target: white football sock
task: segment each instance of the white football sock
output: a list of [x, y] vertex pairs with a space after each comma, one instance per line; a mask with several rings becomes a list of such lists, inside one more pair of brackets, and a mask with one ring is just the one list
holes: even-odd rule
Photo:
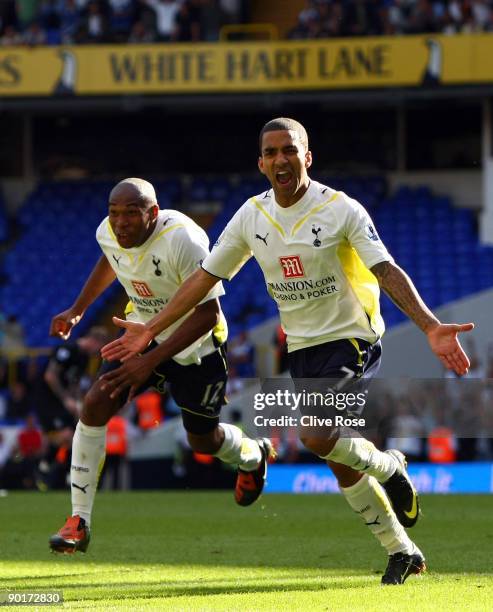
[[351, 507], [362, 519], [389, 554], [394, 554], [400, 552], [407, 554], [413, 554], [418, 550], [408, 536], [405, 530], [398, 520], [383, 489], [375, 478], [364, 474], [356, 484], [346, 488], [339, 487]]
[[224, 430], [224, 441], [220, 448], [214, 455], [226, 463], [233, 464], [238, 464], [239, 468], [245, 471], [252, 471], [257, 468], [262, 458], [260, 447], [256, 441], [243, 436], [242, 430], [233, 425], [222, 423], [218, 424]]
[[79, 419], [74, 435], [72, 445], [71, 484], [72, 514], [81, 516], [90, 526], [91, 515], [99, 478], [104, 462], [105, 457], [106, 435], [107, 426], [95, 427], [85, 425]]
[[347, 437], [340, 437], [332, 450], [329, 454], [321, 458], [348, 466], [356, 470], [372, 476], [381, 483], [386, 482], [395, 472], [397, 465], [396, 460], [392, 456], [377, 449], [374, 444], [364, 438], [360, 437], [351, 438]]

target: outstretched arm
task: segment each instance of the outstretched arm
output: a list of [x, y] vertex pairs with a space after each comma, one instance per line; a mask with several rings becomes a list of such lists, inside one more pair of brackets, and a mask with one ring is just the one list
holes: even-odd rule
[[474, 327], [474, 323], [460, 324], [442, 324], [435, 316], [423, 301], [409, 276], [397, 265], [389, 261], [377, 263], [371, 270], [376, 277], [380, 286], [393, 301], [426, 335], [431, 348], [447, 369], [453, 370], [459, 375], [466, 374], [470, 365], [469, 359], [462, 348], [458, 339], [458, 333], [471, 331]]
[[110, 397], [115, 399], [126, 387], [131, 387], [128, 399], [131, 400], [136, 391], [149, 377], [154, 369], [162, 362], [168, 360], [188, 347], [210, 330], [218, 323], [220, 315], [220, 308], [218, 299], [212, 299], [196, 307], [192, 315], [185, 320], [166, 340], [151, 350], [141, 355], [137, 355], [123, 363], [120, 367], [105, 374], [101, 378], [106, 384], [102, 387], [103, 391], [107, 386], [111, 391]]
[[51, 322], [50, 329], [50, 336], [58, 336], [65, 340], [69, 338], [73, 326], [79, 322], [87, 308], [94, 302], [115, 279], [116, 275], [106, 257], [102, 255], [94, 267], [82, 289], [72, 306], [68, 309], [54, 316]]
[[111, 361], [116, 360], [124, 361], [132, 356], [142, 352], [155, 337], [190, 311], [203, 299], [220, 279], [200, 268], [184, 282], [167, 305], [158, 314], [145, 324], [113, 318], [115, 324], [126, 329], [126, 333], [116, 340], [103, 347], [101, 353], [104, 359]]
[[153, 337], [153, 338], [185, 315], [204, 299], [209, 292], [221, 279], [211, 274], [200, 268], [186, 280], [163, 310], [158, 313], [155, 317], [146, 323], [146, 327]]

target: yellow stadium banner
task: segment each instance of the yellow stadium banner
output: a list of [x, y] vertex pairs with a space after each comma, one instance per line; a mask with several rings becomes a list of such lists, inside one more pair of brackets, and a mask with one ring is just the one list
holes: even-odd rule
[[0, 48], [0, 96], [29, 96], [214, 93], [267, 92], [395, 87], [420, 87], [424, 85], [468, 85], [493, 82], [493, 34], [472, 35], [383, 37], [306, 41], [194, 44], [114, 45], [25, 48]]

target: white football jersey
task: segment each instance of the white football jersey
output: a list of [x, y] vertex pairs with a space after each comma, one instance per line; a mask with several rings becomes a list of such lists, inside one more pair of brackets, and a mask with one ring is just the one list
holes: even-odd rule
[[305, 195], [291, 207], [283, 208], [275, 200], [273, 189], [248, 199], [230, 221], [219, 238], [211, 253], [202, 264], [203, 269], [221, 278], [230, 280], [251, 256], [255, 257], [263, 272], [268, 292], [278, 305], [282, 325], [287, 337], [289, 351], [340, 339], [360, 338], [373, 343], [385, 332], [379, 306], [379, 284], [369, 269], [381, 261], [394, 261], [381, 241], [367, 212], [357, 201], [312, 180]]
[[[128, 296], [129, 304], [125, 313], [127, 318], [145, 323], [159, 313], [173, 296], [184, 281], [199, 268], [204, 258], [208, 255], [209, 240], [204, 230], [184, 214], [174, 210], [160, 210], [154, 233], [140, 246], [127, 249], [120, 247], [110, 225], [108, 217], [102, 221], [96, 232], [96, 239]], [[214, 337], [216, 341], [221, 343], [226, 340], [227, 330], [225, 318], [221, 313], [221, 320], [216, 328], [173, 357], [181, 365], [199, 364], [202, 357], [215, 350]], [[156, 342], [160, 343], [167, 339], [182, 322], [190, 315], [186, 315], [156, 337]], [[222, 283], [218, 283], [200, 303], [219, 297], [224, 294]]]

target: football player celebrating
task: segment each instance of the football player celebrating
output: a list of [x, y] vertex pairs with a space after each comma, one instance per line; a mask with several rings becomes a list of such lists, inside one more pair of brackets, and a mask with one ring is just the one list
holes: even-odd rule
[[[278, 304], [282, 325], [287, 335], [290, 373], [294, 379], [366, 380], [377, 371], [381, 353], [380, 339], [385, 329], [379, 308], [380, 286], [426, 335], [432, 350], [445, 365], [460, 375], [467, 372], [469, 362], [457, 339], [458, 333], [472, 330], [473, 324], [443, 325], [425, 305], [408, 276], [395, 263], [380, 239], [366, 210], [354, 199], [310, 179], [307, 172], [313, 162], [306, 131], [299, 122], [284, 117], [267, 122], [260, 134], [259, 169], [269, 180], [273, 189], [248, 199], [229, 222], [211, 253], [160, 313], [144, 324], [115, 320], [127, 333], [102, 349], [105, 359], [129, 360], [107, 377], [117, 393], [128, 385], [138, 385], [147, 372], [139, 368], [139, 359], [132, 358], [160, 333], [194, 307], [222, 279], [231, 279], [250, 257], [255, 257], [264, 274], [268, 291]], [[409, 575], [425, 570], [425, 558], [403, 528], [414, 526], [419, 516], [418, 496], [406, 471], [405, 457], [397, 451], [382, 452], [364, 438], [340, 428], [318, 432], [302, 431], [301, 439], [305, 446], [328, 463], [337, 478], [341, 490], [350, 506], [361, 518], [389, 554], [388, 566], [382, 579], [383, 584], [402, 584]]]
[[[117, 277], [130, 299], [126, 314], [128, 319], [143, 324], [151, 320], [173, 296], [184, 281], [194, 273], [208, 253], [208, 239], [204, 231], [185, 215], [173, 210], [159, 210], [153, 185], [135, 177], [118, 182], [109, 195], [109, 216], [99, 226], [96, 236], [103, 253], [73, 305], [53, 318], [50, 333], [66, 340], [87, 309]], [[159, 333], [138, 362], [148, 366], [148, 374], [132, 395], [151, 387], [163, 390], [163, 383], [168, 382], [171, 394], [182, 411], [182, 418], [191, 448], [195, 451], [216, 456], [223, 462], [239, 465], [235, 496], [238, 505], [248, 506], [258, 498], [264, 485], [267, 461], [273, 450], [268, 439], [253, 440], [243, 436], [239, 427], [219, 422], [219, 413], [224, 402], [227, 376], [225, 345], [228, 330], [217, 299], [224, 293], [221, 283], [215, 284], [195, 306], [165, 331]], [[58, 533], [49, 540], [52, 551], [68, 553], [87, 550], [90, 537], [89, 527], [99, 474], [104, 460], [107, 422], [127, 401], [126, 394], [112, 395], [104, 382], [98, 379], [86, 395], [73, 439], [71, 474], [72, 514]], [[101, 374], [119, 366], [118, 362], [104, 363]]]

